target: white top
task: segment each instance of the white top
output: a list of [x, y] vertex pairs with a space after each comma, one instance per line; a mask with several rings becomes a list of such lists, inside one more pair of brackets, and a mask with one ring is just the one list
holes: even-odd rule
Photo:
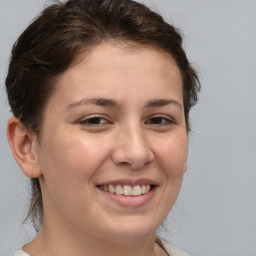
[[179, 247], [172, 243], [160, 237], [156, 237], [156, 240], [155, 240], [158, 245], [167, 252], [169, 256], [189, 256], [189, 254], [188, 254], [179, 248]]
[[[167, 252], [169, 256], [190, 256], [178, 247], [170, 242], [162, 238], [158, 237], [156, 237], [156, 243], [163, 249]], [[29, 256], [28, 254], [21, 250], [19, 250], [14, 253], [14, 256]]]
[[14, 255], [15, 256], [30, 256], [28, 254], [21, 250], [19, 250], [15, 252]]

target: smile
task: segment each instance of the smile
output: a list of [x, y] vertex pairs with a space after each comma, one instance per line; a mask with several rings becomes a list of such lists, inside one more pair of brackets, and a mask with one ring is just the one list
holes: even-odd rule
[[99, 189], [105, 192], [108, 192], [112, 194], [127, 196], [140, 196], [149, 193], [153, 187], [153, 186], [148, 184], [131, 186], [132, 185], [115, 185], [109, 184], [111, 185], [102, 185], [98, 186]]

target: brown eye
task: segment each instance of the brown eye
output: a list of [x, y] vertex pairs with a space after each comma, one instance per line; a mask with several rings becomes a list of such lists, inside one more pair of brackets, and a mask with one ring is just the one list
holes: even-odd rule
[[171, 119], [165, 117], [159, 116], [155, 116], [157, 117], [153, 117], [149, 119], [146, 123], [146, 124], [161, 125], [166, 125], [174, 123]]
[[110, 123], [109, 121], [102, 117], [98, 116], [94, 116], [92, 117], [88, 117], [79, 121], [80, 124], [85, 125], [101, 125]]

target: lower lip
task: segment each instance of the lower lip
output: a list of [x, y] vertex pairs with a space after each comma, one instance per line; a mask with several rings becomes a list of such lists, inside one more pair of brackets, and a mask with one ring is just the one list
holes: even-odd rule
[[138, 196], [128, 196], [113, 194], [112, 193], [103, 191], [104, 190], [99, 190], [104, 196], [113, 201], [114, 201], [120, 205], [124, 206], [133, 207], [137, 207], [142, 206], [148, 202], [152, 199], [156, 191], [156, 186], [154, 186], [148, 193]]

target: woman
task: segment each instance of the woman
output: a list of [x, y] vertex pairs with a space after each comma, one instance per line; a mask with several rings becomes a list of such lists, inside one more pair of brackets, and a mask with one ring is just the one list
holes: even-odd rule
[[189, 129], [189, 110], [196, 102], [199, 83], [196, 73], [189, 63], [183, 50], [181, 37], [175, 28], [165, 22], [161, 17], [143, 5], [130, 0], [70, 0], [65, 3], [57, 3], [45, 9], [42, 13], [20, 36], [13, 48], [6, 85], [9, 100], [13, 113], [8, 123], [7, 135], [14, 157], [26, 176], [31, 177], [32, 197], [27, 219], [31, 219], [38, 233], [35, 239], [14, 255], [33, 256], [56, 255], [123, 255], [174, 255], [181, 256], [187, 254], [174, 245], [156, 236], [156, 231], [174, 204], [179, 192], [186, 166], [187, 152], [187, 140]]

